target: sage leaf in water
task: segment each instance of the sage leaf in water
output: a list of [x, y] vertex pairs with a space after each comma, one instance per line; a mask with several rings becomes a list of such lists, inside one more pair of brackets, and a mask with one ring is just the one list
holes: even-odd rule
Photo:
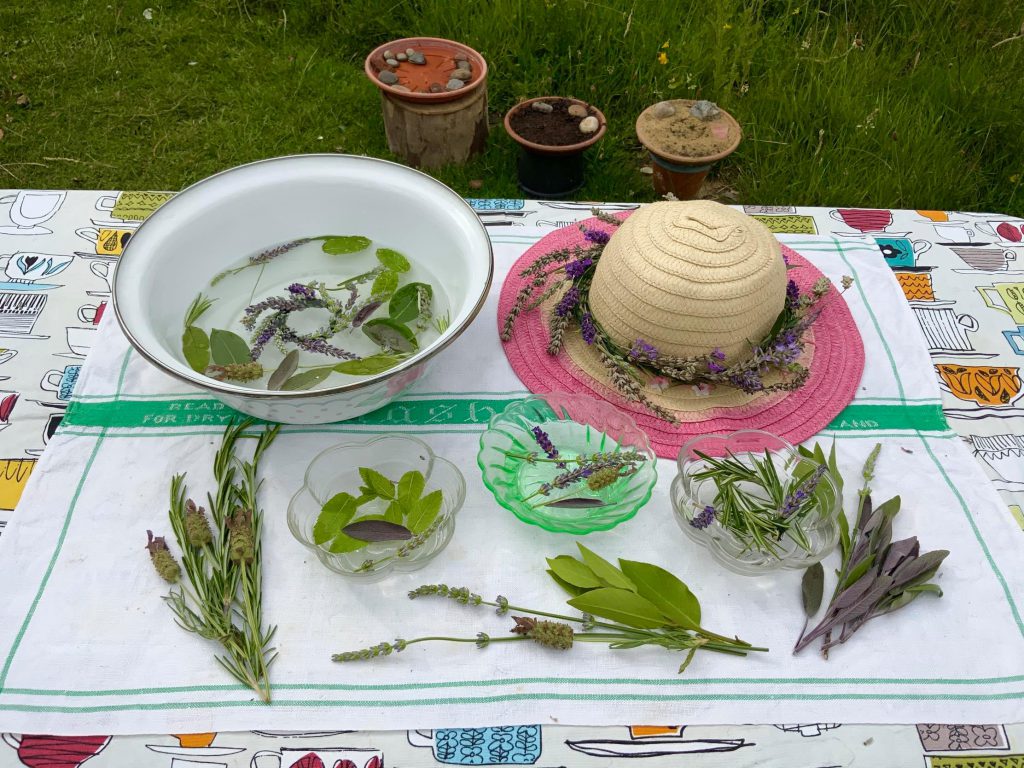
[[252, 361], [251, 352], [245, 340], [233, 332], [220, 329], [212, 329], [210, 336], [210, 355], [214, 364], [223, 366], [248, 363]]
[[334, 366], [334, 370], [340, 373], [352, 375], [371, 375], [388, 370], [404, 360], [404, 356], [379, 353], [356, 360], [345, 361]]
[[185, 328], [182, 338], [183, 355], [191, 368], [200, 373], [204, 373], [209, 365], [210, 361], [210, 342], [205, 330], [191, 325]]
[[308, 370], [290, 377], [281, 386], [281, 390], [291, 391], [304, 390], [312, 388], [326, 379], [333, 370], [333, 366], [327, 366]]
[[405, 526], [385, 520], [360, 519], [344, 527], [341, 532], [350, 537], [366, 542], [405, 540], [412, 538], [412, 532]]
[[408, 327], [389, 318], [378, 318], [366, 322], [362, 327], [364, 333], [379, 346], [386, 350], [408, 353], [418, 350], [418, 343], [414, 334]]
[[401, 253], [395, 250], [388, 248], [378, 248], [376, 252], [377, 258], [382, 265], [396, 273], [403, 273], [409, 271], [411, 267], [410, 263], [406, 257]]
[[362, 236], [336, 236], [325, 239], [322, 245], [323, 252], [332, 255], [344, 255], [359, 252], [366, 249], [372, 243], [369, 238]]
[[299, 360], [299, 354], [298, 350], [293, 350], [284, 357], [279, 365], [271, 375], [268, 382], [267, 388], [270, 390], [280, 389], [285, 382], [294, 374], [297, 369]]
[[818, 562], [806, 569], [802, 579], [802, 599], [804, 611], [808, 618], [813, 617], [819, 609], [823, 598], [824, 582], [824, 567]]
[[586, 509], [597, 508], [607, 506], [607, 503], [598, 498], [580, 497], [575, 497], [555, 500], [539, 505], [552, 508], [571, 509]]

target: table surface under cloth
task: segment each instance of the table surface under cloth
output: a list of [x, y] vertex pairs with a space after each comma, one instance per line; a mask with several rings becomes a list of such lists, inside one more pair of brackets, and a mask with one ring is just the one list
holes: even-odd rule
[[[99, 752], [92, 765], [207, 764], [218, 766], [277, 765], [269, 751], [281, 754], [285, 767], [311, 752], [310, 766], [379, 753], [390, 765], [467, 764], [605, 765], [617, 756], [645, 756], [647, 765], [678, 765], [681, 753], [688, 765], [922, 765], [1024, 765], [1024, 726], [1017, 724], [860, 725], [806, 721], [773, 725], [705, 725], [698, 716], [679, 720], [676, 705], [666, 698], [659, 728], [566, 726], [547, 721], [494, 728], [446, 728], [433, 731], [352, 731], [342, 716], [328, 729], [320, 722], [303, 733], [224, 731], [203, 747], [170, 735], [116, 736], [111, 739], [4, 736], [0, 765], [71, 765]], [[1024, 429], [1020, 369], [1024, 346], [1024, 307], [1011, 303], [1024, 292], [1024, 243], [1020, 242], [1021, 221], [997, 215], [927, 211], [852, 212], [846, 209], [745, 207], [798, 250], [818, 241], [838, 243], [851, 259], [884, 259], [894, 272], [929, 349], [907, 377], [931, 376], [941, 389], [941, 405], [953, 430], [972, 452], [1005, 501], [1006, 532], [1014, 546], [1021, 546], [1024, 498]], [[6, 267], [0, 290], [0, 509], [1, 554], [18, 521], [17, 502], [62, 418], [109, 299], [111, 273], [125, 238], [165, 196], [159, 193], [8, 191], [0, 192], [0, 264]], [[591, 204], [510, 200], [472, 200], [497, 247], [528, 248], [542, 231], [590, 217]], [[64, 693], [55, 704], [4, 684], [14, 654], [1, 643], [0, 731], [34, 711], [44, 723], [58, 711], [116, 709], [117, 698]], [[857, 402], [822, 434], [889, 433], [918, 438], [923, 424], [896, 424], [902, 416]], [[475, 401], [448, 409], [443, 398], [419, 387], [405, 406], [443, 423], [448, 418], [477, 433], [494, 405]], [[58, 440], [136, 426], [107, 424], [114, 416], [101, 397], [85, 404], [80, 423], [73, 414]], [[176, 397], [139, 404], [140, 396], [117, 419], [170, 414]], [[1022, 695], [1019, 677], [992, 683], [1019, 708]], [[976, 675], [986, 676], [985, 648], [965, 649], [977, 659]], [[661, 462], [659, 486], [671, 479], [671, 464]], [[408, 631], [431, 628], [429, 611]], [[16, 585], [6, 583], [4, 601], [17, 600]], [[494, 336], [487, 316], [473, 330]], [[629, 209], [636, 205], [606, 203], [605, 211]], [[479, 406], [480, 414], [442, 415]], [[498, 665], [504, 648], [486, 650]], [[386, 414], [363, 429], [382, 429]], [[712, 610], [716, 627], [730, 618]], [[511, 386], [503, 398], [525, 395]], [[928, 530], [916, 530], [927, 549]], [[476, 466], [463, 467], [471, 483]], [[543, 605], [558, 605], [552, 591]], [[927, 606], [914, 616], [927, 622]], [[360, 638], [369, 642], [379, 640], [372, 632]], [[459, 627], [476, 626], [463, 617]], [[836, 657], [835, 675], [844, 674]], [[700, 583], [686, 577], [700, 594]]]

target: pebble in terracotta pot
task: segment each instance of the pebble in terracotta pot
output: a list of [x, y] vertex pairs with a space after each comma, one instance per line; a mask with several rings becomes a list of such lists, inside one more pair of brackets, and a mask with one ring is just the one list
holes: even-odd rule
[[579, 125], [579, 130], [583, 133], [588, 134], [593, 133], [598, 130], [600, 124], [598, 120], [595, 116], [588, 116], [581, 121]]

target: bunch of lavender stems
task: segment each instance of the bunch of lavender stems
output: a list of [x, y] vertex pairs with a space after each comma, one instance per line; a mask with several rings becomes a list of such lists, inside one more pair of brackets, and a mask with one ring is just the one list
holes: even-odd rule
[[716, 493], [713, 503], [690, 522], [694, 527], [703, 528], [716, 521], [747, 543], [747, 547], [774, 556], [780, 554], [776, 544], [787, 534], [805, 551], [810, 551], [810, 544], [798, 523], [822, 504], [817, 488], [827, 466], [819, 465], [808, 474], [783, 480], [779, 475], [770, 451], [765, 451], [763, 460], [750, 453], [750, 461], [742, 461], [730, 452], [727, 458], [717, 459], [696, 450], [696, 455], [706, 463], [706, 467], [691, 474], [694, 481], [710, 480], [715, 483]]
[[504, 616], [512, 612], [564, 622], [571, 628], [572, 624], [580, 625], [583, 631], [567, 631], [567, 637], [556, 644], [541, 637], [522, 632], [523, 619], [515, 615], [516, 624], [511, 631], [517, 633], [510, 637], [493, 638], [482, 632], [473, 637], [427, 636], [406, 640], [400, 638], [391, 643], [385, 642], [359, 650], [334, 654], [332, 660], [338, 662], [358, 661], [402, 651], [410, 645], [425, 642], [473, 643], [480, 649], [494, 642], [518, 642], [528, 640], [563, 650], [569, 649], [574, 641], [607, 643], [611, 649], [621, 650], [648, 645], [659, 646], [671, 651], [686, 651], [687, 655], [679, 670], [683, 672], [697, 651], [701, 649], [736, 656], [745, 656], [751, 652], [767, 652], [767, 648], [754, 646], [739, 639], [726, 637], [701, 629], [691, 631], [667, 627], [656, 629], [643, 629], [596, 619], [588, 614], [573, 616], [512, 605], [504, 596], [499, 596], [493, 601], [488, 601], [464, 587], [454, 588], [441, 584], [421, 586], [407, 593], [410, 599], [433, 596], [450, 599], [464, 605], [493, 607], [498, 616]]

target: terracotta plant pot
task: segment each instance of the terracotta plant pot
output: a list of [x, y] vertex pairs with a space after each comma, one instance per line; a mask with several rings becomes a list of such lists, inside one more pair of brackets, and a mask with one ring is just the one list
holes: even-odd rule
[[[487, 66], [485, 59], [476, 51], [458, 42], [437, 38], [417, 37], [394, 40], [375, 49], [365, 58], [364, 69], [367, 76], [381, 91], [383, 113], [389, 149], [411, 166], [432, 168], [451, 163], [463, 163], [472, 155], [483, 151], [488, 133], [486, 80]], [[471, 64], [471, 75], [462, 88], [450, 91], [445, 88], [460, 59]], [[425, 55], [426, 63], [419, 65], [406, 60], [395, 66], [388, 65], [383, 55], [385, 51], [404, 54], [410, 48]], [[385, 71], [397, 76], [397, 82], [388, 85], [379, 78]], [[441, 87], [439, 93], [428, 90], [433, 83]]]
[[[504, 126], [510, 137], [520, 145], [521, 151], [517, 164], [519, 185], [531, 198], [559, 198], [564, 197], [579, 189], [584, 183], [584, 150], [596, 143], [606, 133], [607, 121], [602, 112], [584, 101], [567, 97], [548, 96], [534, 98], [523, 101], [511, 108], [504, 117]], [[576, 143], [567, 145], [548, 145], [531, 142], [520, 135], [511, 127], [511, 118], [522, 109], [531, 109], [534, 102], [543, 101], [549, 102], [563, 99], [573, 104], [588, 108], [599, 123], [598, 129], [592, 134], [580, 134], [588, 138]]]
[[[658, 143], [651, 130], [652, 121], [671, 119], [654, 117], [653, 111], [657, 105], [652, 105], [643, 111], [637, 119], [636, 132], [640, 141], [649, 152], [653, 163], [653, 183], [656, 193], [661, 196], [671, 193], [680, 200], [688, 200], [697, 198], [702, 184], [712, 165], [735, 151], [742, 139], [742, 130], [739, 124], [728, 112], [720, 109], [720, 115], [710, 122], [720, 125], [728, 138], [728, 145], [720, 151], [702, 156], [689, 156], [671, 153]], [[686, 113], [696, 101], [685, 99], [666, 102], [676, 107], [676, 114]]]

